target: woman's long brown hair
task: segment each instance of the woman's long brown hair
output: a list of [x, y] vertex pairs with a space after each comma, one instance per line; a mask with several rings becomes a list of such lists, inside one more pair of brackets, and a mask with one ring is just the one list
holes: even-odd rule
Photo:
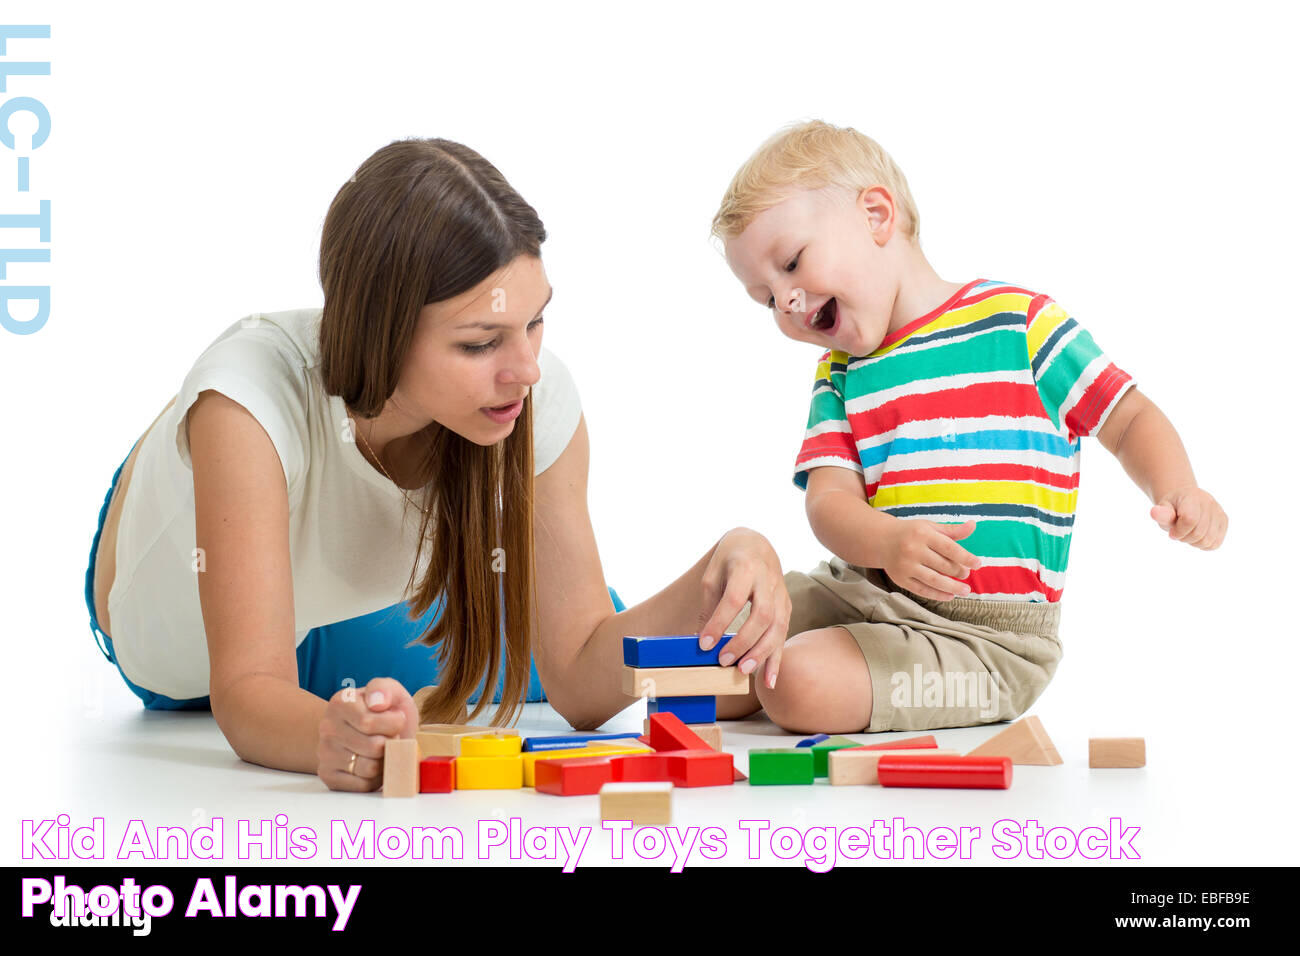
[[[537, 257], [547, 234], [537, 214], [486, 159], [464, 145], [442, 139], [407, 139], [393, 142], [368, 158], [334, 197], [323, 224], [320, 259], [324, 306], [320, 335], [321, 374], [326, 393], [340, 395], [355, 415], [377, 416], [394, 391], [423, 307], [469, 291], [522, 254]], [[470, 718], [477, 716], [492, 698], [500, 671], [503, 628], [505, 633], [505, 679], [493, 726], [515, 722], [528, 684], [534, 600], [532, 393], [528, 394], [512, 434], [499, 444], [483, 447], [434, 422], [423, 431], [424, 446], [417, 472], [421, 500], [420, 543], [406, 588], [413, 620], [443, 597], [443, 612], [418, 641], [437, 648], [440, 674], [437, 692], [422, 702], [420, 723], [460, 722], [466, 702], [485, 675], [484, 690]], [[415, 581], [426, 545], [431, 555], [423, 580]]]

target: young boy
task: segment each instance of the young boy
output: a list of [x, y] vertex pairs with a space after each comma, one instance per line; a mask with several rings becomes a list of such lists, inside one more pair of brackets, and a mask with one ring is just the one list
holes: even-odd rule
[[903, 173], [875, 142], [855, 130], [814, 121], [786, 128], [765, 142], [735, 176], [713, 221], [730, 267], [751, 297], [769, 308], [785, 336], [827, 348], [818, 363], [806, 435], [796, 461], [795, 484], [806, 490], [806, 512], [815, 535], [835, 556], [811, 572], [785, 575], [793, 609], [787, 642], [750, 698], [719, 703], [720, 717], [739, 717], [761, 705], [774, 722], [794, 733], [921, 730], [1015, 719], [1046, 687], [1062, 655], [1057, 627], [1078, 487], [1080, 439], [1094, 434], [1152, 501], [1151, 517], [1173, 538], [1209, 551], [1223, 542], [1228, 517], [1213, 497], [1197, 485], [1179, 436], [1164, 415], [1099, 348], [1087, 332], [1048, 296], [1012, 284], [984, 279], [958, 283], [941, 280], [919, 249], [918, 214]]

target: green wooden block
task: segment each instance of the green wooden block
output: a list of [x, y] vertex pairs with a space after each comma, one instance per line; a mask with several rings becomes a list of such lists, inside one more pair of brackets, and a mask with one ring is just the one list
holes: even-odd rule
[[864, 746], [861, 742], [842, 736], [833, 736], [807, 749], [812, 751], [814, 759], [814, 777], [828, 777], [828, 756], [831, 751], [845, 748]]
[[814, 758], [809, 748], [790, 748], [786, 749], [749, 749], [749, 784], [754, 785], [814, 784]]

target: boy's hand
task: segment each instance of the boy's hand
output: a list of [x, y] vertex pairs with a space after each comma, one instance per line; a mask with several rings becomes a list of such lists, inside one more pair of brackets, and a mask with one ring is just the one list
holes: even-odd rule
[[1220, 504], [1207, 492], [1196, 486], [1188, 486], [1166, 494], [1150, 511], [1151, 516], [1161, 528], [1169, 533], [1169, 537], [1206, 550], [1216, 549], [1223, 541], [1227, 531], [1228, 519]]
[[970, 594], [970, 587], [958, 580], [967, 576], [970, 570], [980, 566], [980, 560], [955, 542], [968, 536], [976, 529], [973, 519], [960, 525], [940, 524], [918, 519], [899, 519], [893, 527], [887, 546], [887, 559], [883, 568], [895, 583], [921, 596], [943, 601]]

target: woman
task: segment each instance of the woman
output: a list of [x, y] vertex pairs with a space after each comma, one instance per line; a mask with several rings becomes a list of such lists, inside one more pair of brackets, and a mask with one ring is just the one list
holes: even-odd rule
[[[532, 674], [535, 693], [579, 729], [595, 728], [632, 702], [619, 688], [623, 634], [698, 633], [708, 648], [749, 603], [750, 614], [729, 646], [741, 669], [774, 684], [790, 612], [779, 563], [766, 539], [743, 528], [729, 532], [676, 581], [642, 604], [617, 614], [603, 576], [586, 503], [588, 439], [575, 386], [561, 362], [541, 347], [543, 311], [552, 294], [540, 257], [543, 223], [491, 164], [462, 144], [436, 139], [396, 141], [371, 156], [334, 198], [323, 226], [320, 267], [325, 307], [249, 317], [228, 328], [199, 358], [177, 394], [119, 467], [100, 515], [85, 583], [92, 627], [129, 686], [150, 709], [209, 708], [236, 754], [251, 763], [318, 774], [330, 789], [369, 791], [380, 786], [384, 739], [413, 735], [418, 723], [456, 720], [478, 692], [477, 716], [497, 685], [494, 726], [514, 721]], [[758, 708], [754, 693], [722, 704], [719, 717], [741, 716]], [[436, 680], [439, 689], [417, 711], [410, 692]], [[436, 667], [425, 648], [439, 646]]]

